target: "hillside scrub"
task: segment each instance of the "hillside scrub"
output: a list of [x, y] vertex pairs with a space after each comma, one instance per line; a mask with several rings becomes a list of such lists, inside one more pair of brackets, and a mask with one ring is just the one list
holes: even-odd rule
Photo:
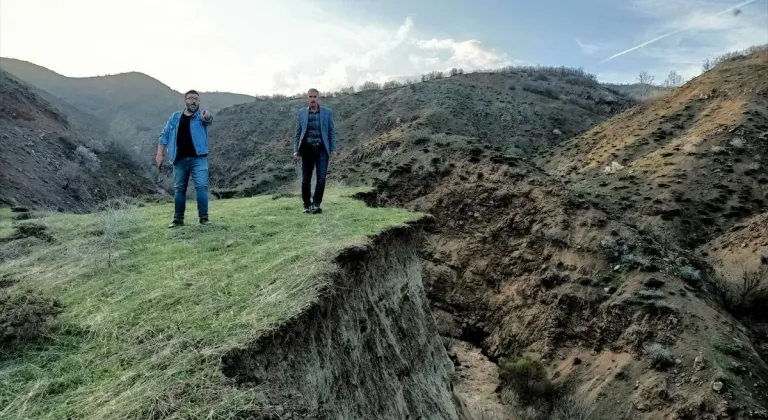
[[520, 410], [520, 418], [526, 420], [585, 420], [589, 418], [591, 410], [586, 404], [575, 397], [568, 381], [555, 383], [549, 378], [545, 367], [540, 361], [528, 356], [501, 358], [499, 365], [499, 377], [503, 386], [502, 395], [506, 392], [510, 392], [514, 395], [511, 399], [515, 401]]
[[714, 273], [710, 278], [709, 286], [711, 291], [720, 305], [730, 313], [739, 318], [754, 318], [764, 320], [768, 319], [768, 266], [762, 265], [753, 270], [744, 269], [737, 275], [729, 275], [721, 273]]
[[55, 317], [61, 313], [62, 309], [58, 300], [44, 296], [32, 290], [25, 290], [9, 292], [0, 289], [0, 349], [4, 355], [20, 346], [37, 342], [48, 332]]
[[[221, 200], [211, 207], [211, 226], [191, 225], [174, 231], [164, 228], [173, 212], [170, 204], [112, 209], [97, 215], [52, 214], [36, 219], [56, 240], [51, 243], [40, 242], [20, 257], [0, 261], [0, 278], [13, 278], [1, 305], [26, 308], [23, 290], [34, 289], [42, 296], [55, 296], [60, 305], [37, 298], [23, 317], [42, 327], [45, 317], [62, 308], [43, 346], [23, 342], [0, 363], [0, 418], [77, 419], [130, 418], [232, 418], [265, 401], [260, 388], [237, 388], [221, 374], [219, 360], [231, 347], [242, 346], [300, 313], [321, 297], [335, 269], [331, 259], [342, 249], [365, 241], [369, 235], [415, 220], [417, 215], [403, 210], [366, 208], [364, 203], [348, 197], [355, 191], [328, 189], [326, 211], [320, 218], [304, 215], [296, 198], [257, 197], [239, 200]], [[11, 211], [1, 210], [0, 233], [12, 245], [14, 231]], [[3, 340], [16, 339], [18, 317], [3, 317]], [[44, 329], [22, 329], [38, 334]]]

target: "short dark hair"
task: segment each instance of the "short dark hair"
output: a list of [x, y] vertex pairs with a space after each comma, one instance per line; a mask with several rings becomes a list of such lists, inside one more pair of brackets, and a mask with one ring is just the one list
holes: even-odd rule
[[199, 96], [199, 93], [195, 90], [190, 90], [188, 91], [184, 94], [185, 99], [189, 94], [194, 94]]

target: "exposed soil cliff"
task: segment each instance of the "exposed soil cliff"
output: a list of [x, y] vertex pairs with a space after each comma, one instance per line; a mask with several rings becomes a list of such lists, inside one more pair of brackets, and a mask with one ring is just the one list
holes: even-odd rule
[[451, 379], [453, 368], [428, 307], [421, 280], [421, 267], [418, 255], [421, 234], [417, 228], [409, 227], [392, 230], [379, 236], [368, 246], [349, 249], [337, 258], [340, 269], [334, 283], [315, 306], [267, 336], [257, 340], [250, 347], [232, 350], [222, 360], [223, 372], [244, 387], [265, 387], [271, 405], [247, 414], [256, 418], [361, 419], [416, 419], [464, 420], [459, 403], [452, 390]]

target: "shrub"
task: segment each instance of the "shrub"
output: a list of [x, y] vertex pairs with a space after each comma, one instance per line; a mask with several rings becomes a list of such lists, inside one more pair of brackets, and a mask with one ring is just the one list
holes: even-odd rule
[[709, 286], [718, 303], [732, 315], [742, 318], [747, 317], [768, 318], [768, 267], [762, 265], [754, 270], [743, 269], [741, 275], [737, 278], [727, 278], [723, 275], [717, 274], [710, 276]]
[[552, 420], [590, 420], [592, 415], [592, 410], [588, 404], [584, 399], [580, 399], [570, 394], [569, 396], [557, 399], [555, 402], [553, 410], [549, 419]]
[[46, 225], [39, 223], [26, 221], [16, 224], [14, 233], [11, 238], [14, 239], [20, 239], [34, 237], [49, 242], [53, 242], [54, 240], [53, 236], [48, 233]]
[[526, 91], [553, 99], [557, 100], [560, 99], [560, 93], [554, 88], [544, 83], [532, 82], [525, 82], [521, 88]]
[[507, 387], [513, 390], [522, 405], [529, 405], [539, 401], [551, 401], [554, 395], [554, 387], [547, 375], [544, 366], [538, 361], [526, 356], [512, 358], [505, 358], [500, 361], [500, 376], [503, 386]]
[[381, 84], [374, 82], [370, 81], [366, 81], [360, 86], [359, 91], [364, 91], [381, 90]]
[[652, 367], [659, 370], [674, 364], [674, 359], [670, 351], [665, 347], [657, 343], [653, 343], [645, 347], [646, 354]]
[[565, 246], [569, 245], [569, 233], [561, 228], [555, 226], [545, 229], [540, 232], [540, 236], [544, 239], [550, 242]]
[[12, 292], [0, 291], [0, 347], [12, 347], [20, 344], [34, 342], [43, 336], [48, 330], [52, 320], [62, 311], [61, 304], [57, 300], [45, 297], [31, 290], [25, 290], [18, 292]]
[[701, 279], [700, 271], [690, 266], [680, 266], [677, 270], [678, 275], [684, 280], [690, 284], [694, 285], [698, 285]]
[[626, 265], [631, 268], [637, 268], [645, 270], [649, 269], [652, 265], [651, 260], [644, 256], [632, 253], [628, 253], [621, 256], [620, 263]]
[[95, 172], [99, 170], [100, 166], [100, 162], [98, 158], [95, 153], [86, 147], [81, 145], [76, 148], [75, 153], [78, 159], [81, 166], [85, 167], [88, 171]]

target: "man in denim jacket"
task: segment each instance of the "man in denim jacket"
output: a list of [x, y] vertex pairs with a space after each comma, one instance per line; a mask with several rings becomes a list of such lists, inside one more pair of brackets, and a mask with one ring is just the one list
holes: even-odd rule
[[[298, 112], [293, 143], [294, 157], [302, 159], [302, 197], [305, 213], [320, 213], [325, 186], [329, 156], [336, 156], [337, 141], [333, 113], [330, 108], [319, 105], [319, 91], [313, 88], [308, 91], [308, 106], [301, 108]], [[314, 195], [310, 196], [311, 182], [314, 169], [316, 173], [316, 182]]]
[[198, 92], [191, 90], [184, 94], [185, 108], [172, 114], [159, 137], [159, 143], [156, 156], [156, 164], [161, 167], [164, 153], [167, 149], [169, 162], [173, 165], [175, 193], [174, 197], [175, 207], [173, 221], [169, 227], [183, 226], [186, 202], [186, 191], [190, 175], [195, 185], [199, 223], [208, 224], [208, 179], [209, 175], [207, 158], [208, 150], [207, 128], [212, 124], [213, 115], [206, 110], [200, 111], [200, 98]]

